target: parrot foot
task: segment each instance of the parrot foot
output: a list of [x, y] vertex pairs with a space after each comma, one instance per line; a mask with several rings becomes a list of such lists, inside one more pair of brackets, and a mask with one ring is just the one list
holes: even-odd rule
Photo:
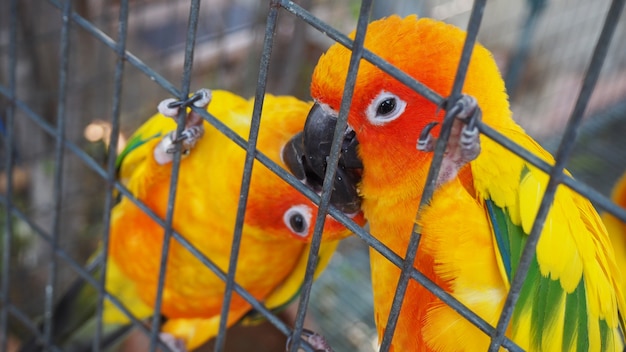
[[167, 346], [170, 351], [175, 352], [186, 352], [187, 350], [184, 340], [177, 338], [169, 333], [161, 332], [159, 335], [160, 340]]
[[181, 101], [173, 98], [169, 98], [162, 101], [158, 104], [157, 108], [160, 113], [168, 117], [173, 118], [177, 117], [181, 107], [186, 107], [192, 105], [199, 108], [205, 108], [210, 102], [212, 98], [212, 94], [210, 90], [205, 88], [202, 88], [197, 91], [190, 97], [186, 100]]
[[476, 99], [468, 95], [463, 95], [456, 103], [460, 110], [456, 116], [458, 120], [464, 122], [465, 124], [462, 128], [459, 140], [459, 144], [461, 148], [461, 152], [462, 158], [466, 163], [472, 161], [477, 158], [480, 153], [480, 134], [476, 124], [480, 121], [481, 115]]
[[[203, 119], [196, 111], [190, 110], [185, 119], [185, 127], [178, 137], [175, 131], [165, 135], [154, 151], [155, 160], [162, 165], [173, 161], [173, 155], [176, 149], [176, 144], [182, 143], [182, 154], [186, 156], [202, 137], [204, 133]], [[199, 108], [205, 109], [210, 102], [212, 97], [211, 90], [204, 88], [199, 90], [187, 100], [183, 101], [178, 101], [174, 99], [164, 99], [158, 106], [158, 111], [165, 116], [170, 117], [175, 119], [178, 115], [181, 107], [186, 107], [192, 105]]]
[[[450, 108], [455, 111], [455, 116], [437, 181], [437, 185], [443, 184], [451, 180], [457, 176], [459, 170], [468, 163], [476, 159], [480, 153], [481, 148], [480, 143], [480, 135], [477, 124], [480, 120], [481, 114], [475, 98], [468, 95], [464, 95]], [[422, 131], [417, 142], [417, 149], [424, 152], [430, 152], [434, 151], [437, 138], [433, 136], [430, 132], [439, 122], [430, 122]]]
[[[313, 347], [314, 351], [319, 352], [334, 352], [330, 345], [323, 336], [317, 333], [307, 329], [302, 329], [302, 335], [303, 340], [307, 342]], [[289, 351], [291, 346], [291, 337], [289, 337], [286, 344], [286, 351]]]

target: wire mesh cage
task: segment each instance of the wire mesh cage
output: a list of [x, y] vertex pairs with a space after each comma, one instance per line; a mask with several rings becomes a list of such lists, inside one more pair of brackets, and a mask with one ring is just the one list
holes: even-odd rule
[[[0, 350], [12, 351], [33, 337], [48, 350], [64, 350], [53, 342], [55, 306], [77, 277], [93, 287], [98, 298], [97, 324], [88, 349], [100, 350], [105, 340], [102, 324], [103, 302], [110, 302], [129, 315], [139, 338], [120, 348], [124, 350], [172, 349], [158, 338], [169, 244], [179, 243], [226, 283], [225, 303], [240, 295], [268, 321], [263, 331], [227, 330], [226, 318], [220, 319], [218, 336], [204, 350], [275, 350], [290, 338], [289, 351], [313, 350], [300, 336], [305, 327], [324, 335], [336, 351], [388, 351], [407, 284], [414, 279], [491, 337], [491, 349], [522, 350], [504, 335], [507, 328], [544, 221], [559, 185], [565, 185], [592, 201], [596, 206], [626, 221], [626, 212], [605, 196], [626, 167], [626, 157], [623, 153], [626, 111], [626, 23], [622, 18], [624, 1], [504, 0], [379, 1], [273, 0], [265, 2], [208, 0], [191, 2], [126, 0], [113, 1], [9, 0], [0, 5], [0, 157], [1, 243]], [[552, 166], [518, 146], [487, 125], [477, 124], [482, 136], [496, 141], [551, 176], [523, 257], [497, 326], [491, 326], [412, 266], [420, 237], [413, 233], [406, 253], [395, 253], [331, 204], [330, 186], [338, 165], [340, 134], [334, 137], [323, 192], [314, 192], [256, 148], [262, 105], [254, 104], [250, 135], [238, 135], [205, 111], [197, 113], [246, 152], [231, 257], [224, 270], [173, 228], [174, 202], [159, 216], [117, 179], [115, 159], [126, 144], [128, 136], [152, 114], [159, 100], [170, 96], [183, 100], [197, 87], [228, 89], [262, 103], [266, 93], [288, 94], [307, 100], [311, 73], [320, 54], [334, 41], [351, 49], [353, 62], [366, 60], [436, 104], [459, 97], [475, 39], [492, 51], [504, 75], [515, 120], [556, 155], [556, 163]], [[255, 160], [320, 206], [299, 298], [285, 313], [274, 313], [239, 284], [235, 275], [253, 165]], [[468, 35], [451, 95], [443, 98], [363, 47], [363, 34], [368, 22], [395, 13], [431, 17], [466, 28]], [[119, 193], [130, 200], [162, 227], [164, 235], [153, 317], [145, 320], [135, 318], [119, 299], [104, 291], [104, 277], [93, 276], [94, 269], [106, 264], [112, 213]], [[402, 269], [386, 332], [379, 340], [374, 323], [368, 254], [370, 247]], [[343, 241], [323, 276], [313, 282], [326, 212], [342, 223], [356, 235]], [[166, 186], [171, 200], [175, 198], [181, 155], [177, 153], [173, 160], [171, 183]], [[343, 101], [350, 102], [358, 65], [350, 66]], [[84, 266], [98, 246], [105, 249], [100, 260]], [[436, 176], [443, 150], [436, 152], [431, 172]], [[434, 182], [426, 182], [425, 201], [434, 193]], [[346, 124], [346, 106], [340, 110], [338, 125]], [[354, 41], [343, 34], [358, 28]], [[564, 174], [565, 166], [577, 176], [576, 180]]]

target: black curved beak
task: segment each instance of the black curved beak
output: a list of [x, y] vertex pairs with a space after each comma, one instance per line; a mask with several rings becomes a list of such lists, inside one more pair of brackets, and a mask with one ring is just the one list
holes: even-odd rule
[[[289, 141], [283, 150], [283, 159], [291, 173], [317, 192], [321, 192], [324, 176], [327, 166], [327, 160], [330, 153], [333, 135], [337, 121], [337, 116], [323, 109], [317, 102], [311, 109], [307, 117], [303, 132], [296, 135]], [[357, 213], [360, 209], [360, 200], [357, 190], [357, 186], [361, 178], [362, 164], [357, 154], [358, 141], [354, 132], [348, 128], [344, 133], [331, 199], [333, 205], [346, 214]]]

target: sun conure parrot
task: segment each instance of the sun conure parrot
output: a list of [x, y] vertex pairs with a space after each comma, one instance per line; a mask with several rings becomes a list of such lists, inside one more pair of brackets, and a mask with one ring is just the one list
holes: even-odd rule
[[[231, 249], [244, 163], [245, 151], [194, 112], [188, 112], [185, 129], [179, 138], [175, 136], [178, 107], [175, 99], [168, 99], [159, 104], [160, 113], [153, 116], [136, 131], [118, 160], [119, 178], [137, 198], [164, 219], [168, 202], [174, 143], [181, 142], [184, 154], [180, 166], [173, 221], [173, 228], [223, 270], [227, 272]], [[281, 309], [298, 296], [304, 275], [317, 208], [312, 202], [260, 163], [255, 161], [249, 193], [235, 281], [271, 309]], [[164, 230], [128, 198], [124, 196], [112, 211], [106, 289], [121, 300], [139, 319], [150, 317], [155, 299]], [[172, 345], [192, 350], [217, 334], [225, 287], [225, 283], [173, 238], [170, 244], [161, 313], [166, 319], [161, 336]], [[311, 104], [289, 96], [265, 95], [257, 149], [278, 164], [284, 167], [280, 153], [289, 138], [301, 130]], [[201, 98], [193, 104], [203, 108], [211, 101], [207, 111], [247, 140], [254, 102], [225, 91], [200, 90], [195, 96]], [[325, 224], [316, 277], [325, 268], [340, 239], [351, 234], [345, 227], [329, 217]], [[239, 294], [233, 293], [228, 319], [228, 327], [243, 319], [252, 308]], [[104, 320], [106, 327], [127, 325], [130, 321], [108, 299], [105, 303]], [[89, 285], [83, 285], [93, 291], [87, 298], [91, 304], [90, 315], [95, 312], [95, 290]], [[54, 326], [60, 334], [73, 333], [72, 329]], [[74, 330], [82, 327], [83, 321], [72, 320]], [[355, 222], [364, 223], [362, 214], [354, 213]], [[63, 345], [66, 335], [54, 342]], [[73, 307], [65, 299], [66, 311]], [[81, 314], [88, 315], [81, 307]], [[62, 317], [65, 311], [56, 313]]]
[[[497, 323], [522, 251], [548, 181], [546, 174], [488, 138], [480, 138], [477, 128], [466, 124], [476, 120], [476, 103], [482, 111], [482, 121], [549, 163], [554, 159], [513, 121], [504, 84], [491, 53], [481, 45], [475, 45], [463, 91], [463, 98], [448, 104], [459, 107], [432, 200], [420, 211], [417, 222], [421, 231], [421, 239], [414, 266], [494, 327]], [[608, 236], [599, 216], [588, 200], [564, 186], [560, 186], [542, 232], [530, 270], [506, 334], [523, 348], [535, 351], [622, 351], [626, 305], [622, 292], [621, 277]], [[434, 123], [441, 122], [445, 111], [366, 61], [361, 60], [343, 141], [342, 154], [348, 156], [356, 151], [362, 165], [347, 157], [360, 179], [358, 186], [362, 210], [369, 224], [371, 234], [399, 255], [405, 256], [432, 157], [433, 141], [440, 132]], [[393, 16], [369, 23], [364, 44], [366, 48], [445, 97], [450, 94], [466, 34], [458, 28], [432, 19]], [[491, 339], [416, 282], [411, 281], [406, 292], [392, 344], [392, 351], [485, 351]], [[315, 102], [304, 129], [304, 160], [312, 161], [300, 169], [323, 176], [325, 167], [314, 166], [327, 157], [317, 146], [328, 144], [332, 137], [341, 101], [351, 53], [343, 46], [335, 43], [319, 60], [312, 77], [311, 94]], [[373, 249], [370, 253], [375, 317], [379, 338], [383, 335], [401, 270]], [[340, 159], [340, 169], [349, 168]]]
[[[606, 212], [602, 214], [602, 219], [607, 229], [613, 246], [618, 267], [622, 269], [623, 273], [626, 269], [626, 224], [621, 220]], [[614, 203], [625, 209], [626, 209], [626, 172], [618, 180], [614, 186], [612, 191], [611, 198]], [[626, 282], [623, 282], [623, 290], [626, 291]]]

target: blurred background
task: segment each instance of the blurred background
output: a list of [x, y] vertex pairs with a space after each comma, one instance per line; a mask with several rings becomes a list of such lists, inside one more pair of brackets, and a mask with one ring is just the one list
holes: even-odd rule
[[[508, 84], [515, 119], [548, 149], [556, 151], [565, 123], [569, 117], [610, 2], [606, 0], [490, 0], [487, 6], [478, 39], [494, 53]], [[206, 0], [202, 2], [191, 89], [203, 87], [231, 90], [247, 98], [253, 95], [256, 86], [268, 1], [248, 0]], [[614, 181], [626, 168], [626, 19], [622, 18], [594, 93], [569, 166], [575, 176], [607, 195]], [[367, 246], [354, 237], [343, 241], [329, 268], [313, 286], [307, 326], [327, 337], [336, 351], [375, 351], [376, 338], [372, 315]], [[71, 24], [66, 137], [104, 165], [109, 140], [116, 53], [77, 25]], [[62, 13], [52, 0], [19, 0], [18, 5], [18, 31], [17, 98], [54, 126], [58, 104], [59, 44]], [[131, 0], [127, 50], [176, 86], [181, 82], [189, 2], [172, 0]], [[41, 228], [52, 228], [53, 203], [54, 139], [20, 109], [16, 109], [14, 140], [16, 144], [13, 203]], [[64, 162], [60, 246], [82, 264], [96, 247], [102, 231], [104, 196], [101, 178], [69, 151]], [[308, 99], [310, 75], [318, 57], [333, 41], [282, 10], [271, 62], [268, 92]], [[11, 301], [31, 317], [42, 314], [50, 248], [27, 223], [14, 219], [11, 271]], [[131, 65], [126, 65], [123, 84], [120, 149], [128, 135], [156, 111], [157, 103], [170, 95], [150, 78]], [[472, 0], [392, 0], [375, 2], [372, 20], [394, 13], [432, 17], [466, 28]], [[275, 351], [284, 349], [285, 338], [267, 324], [254, 328], [234, 328], [228, 335], [227, 351]], [[296, 2], [346, 34], [355, 27], [360, 0], [305, 0]], [[117, 1], [85, 0], [74, 1], [74, 10], [111, 38], [117, 38], [119, 5]], [[0, 3], [0, 85], [8, 88], [9, 3]], [[4, 94], [0, 94], [0, 195], [6, 190], [4, 116], [8, 103]], [[77, 276], [63, 261], [59, 261], [59, 293]], [[9, 320], [14, 348], [26, 333], [16, 320]], [[5, 207], [0, 205], [0, 231], [4, 231]], [[281, 315], [286, 321], [293, 319], [293, 308]], [[138, 345], [129, 345], [126, 350], [136, 350]]]

